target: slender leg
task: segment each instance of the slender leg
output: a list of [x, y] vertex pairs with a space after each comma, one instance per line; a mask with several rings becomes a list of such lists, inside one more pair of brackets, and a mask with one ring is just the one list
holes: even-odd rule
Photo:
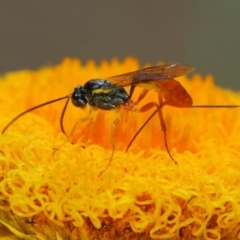
[[91, 120], [94, 114], [94, 112], [93, 108], [90, 108], [90, 112], [89, 115], [86, 116], [80, 119], [76, 122], [72, 128], [72, 129], [69, 136], [67, 136], [67, 140], [59, 146], [55, 147], [54, 149], [54, 153], [58, 150], [64, 145], [68, 142], [70, 142], [71, 137], [72, 137], [75, 130], [77, 126], [77, 125], [89, 120], [90, 118]]
[[134, 103], [134, 105], [137, 105], [146, 95], [149, 91], [150, 90], [144, 89], [143, 89], [138, 98]]
[[[156, 107], [156, 111], [153, 112], [153, 113], [143, 125], [140, 129], [135, 135], [129, 144], [126, 151], [128, 150], [131, 145], [133, 141], [143, 128], [157, 112], [158, 114], [162, 130], [164, 135], [164, 139], [165, 147], [168, 153], [169, 157], [173, 160], [175, 164], [177, 164], [176, 160], [173, 157], [170, 152], [168, 145], [166, 132], [167, 130], [164, 120], [162, 112], [162, 109], [165, 104], [163, 101], [161, 94], [158, 94], [158, 96], [159, 104], [158, 104], [155, 102], [151, 102], [145, 105], [136, 111], [141, 112], [145, 112], [155, 107]], [[149, 90], [144, 91], [144, 89], [136, 102], [137, 104], [144, 98], [148, 91]]]
[[177, 162], [173, 157], [170, 152], [168, 145], [166, 133], [167, 129], [165, 124], [162, 112], [162, 107], [164, 106], [159, 106], [157, 110], [158, 110], [159, 120], [160, 120], [161, 128], [163, 132], [164, 136], [164, 139], [165, 147], [167, 151], [169, 156], [173, 161], [176, 165], [177, 163]]
[[[143, 89], [138, 98], [134, 103], [132, 100], [131, 100], [122, 105], [123, 108], [127, 110], [126, 118], [126, 122], [128, 117], [128, 112], [131, 111], [137, 111], [139, 110], [134, 108], [146, 95], [149, 91], [150, 90], [144, 89]], [[131, 97], [134, 91], [135, 87], [136, 86], [132, 86], [130, 90], [129, 97], [130, 95], [130, 100], [131, 98]]]
[[134, 91], [135, 90], [135, 86], [133, 84], [130, 89], [129, 94], [130, 99], [131, 99]]
[[138, 130], [135, 134], [134, 136], [129, 143], [126, 149], [126, 151], [127, 153], [129, 149], [136, 138], [142, 130], [148, 123], [158, 111], [159, 110], [155, 110], [151, 115], [140, 128], [139, 130], [138, 128]]
[[89, 130], [86, 137], [86, 143], [90, 143], [92, 141], [88, 140], [91, 138], [93, 131], [93, 116], [89, 119], [90, 123]]
[[118, 124], [121, 117], [121, 109], [122, 108], [118, 107], [116, 109], [117, 116], [113, 123], [112, 122], [111, 131], [111, 137], [112, 151], [109, 161], [107, 165], [104, 170], [100, 172], [100, 175], [106, 171], [110, 165], [112, 161], [115, 149], [115, 131], [116, 127]]
[[[111, 135], [112, 151], [110, 159], [108, 163], [108, 164], [104, 170], [100, 172], [100, 175], [107, 170], [110, 165], [112, 161], [115, 149], [115, 129], [118, 124], [121, 117], [121, 114], [120, 107], [116, 107], [117, 117], [112, 124], [111, 131]], [[149, 90], [145, 89], [143, 89], [143, 90], [136, 101], [132, 104], [134, 105], [132, 106], [126, 107], [126, 109], [131, 110], [133, 110], [133, 106], [138, 104], [141, 100], [145, 97]], [[130, 90], [130, 97], [131, 97], [135, 88], [135, 87], [132, 86]], [[149, 110], [148, 105], [146, 110], [142, 109], [146, 106], [146, 105], [141, 108], [140, 111], [145, 111]], [[152, 103], [149, 104], [152, 106]], [[156, 104], [155, 102], [154, 104]], [[136, 110], [138, 111], [140, 110]]]
[[77, 126], [78, 125], [89, 120], [93, 118], [94, 113], [94, 109], [92, 108], [90, 108], [90, 112], [89, 115], [86, 116], [80, 119], [76, 122], [72, 128], [72, 129], [69, 136], [68, 135], [68, 140], [72, 137], [75, 130]]

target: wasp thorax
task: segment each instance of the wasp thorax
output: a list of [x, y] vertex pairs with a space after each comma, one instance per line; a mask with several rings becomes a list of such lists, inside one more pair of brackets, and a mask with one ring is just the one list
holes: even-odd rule
[[74, 90], [74, 91], [71, 98], [73, 105], [77, 107], [84, 108], [86, 106], [87, 102], [87, 101], [84, 95], [84, 90], [82, 86], [77, 86]]

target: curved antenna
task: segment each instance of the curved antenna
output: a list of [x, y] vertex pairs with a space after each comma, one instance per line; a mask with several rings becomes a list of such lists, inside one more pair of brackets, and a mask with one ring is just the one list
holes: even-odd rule
[[191, 108], [236, 108], [240, 107], [240, 105], [192, 105]]
[[66, 102], [62, 111], [62, 112], [60, 120], [60, 124], [62, 132], [66, 135], [66, 133], [64, 129], [63, 123], [63, 119], [66, 111], [66, 107], [67, 108], [70, 98], [69, 96]]
[[2, 131], [2, 134], [4, 134], [9, 127], [18, 119], [22, 116], [29, 112], [44, 106], [58, 101], [68, 98], [69, 99], [71, 95], [68, 95], [66, 96], [52, 100], [41, 104], [31, 108], [21, 113], [15, 117], [6, 125]]

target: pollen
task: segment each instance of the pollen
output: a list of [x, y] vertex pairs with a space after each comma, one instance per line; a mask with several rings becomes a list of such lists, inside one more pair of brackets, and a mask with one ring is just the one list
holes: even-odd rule
[[[38, 239], [42, 240], [89, 239], [218, 239], [240, 239], [240, 143], [239, 139], [240, 125], [240, 108], [179, 108], [168, 106], [163, 106], [163, 114], [167, 130], [168, 147], [178, 165], [173, 162], [166, 151], [163, 134], [157, 113], [138, 135], [126, 153], [126, 148], [131, 140], [155, 109], [151, 109], [143, 113], [120, 109], [120, 119], [115, 129], [114, 137], [112, 137], [112, 125], [118, 114], [115, 110], [94, 110], [92, 119], [86, 118], [92, 112], [89, 107], [83, 110], [70, 104], [66, 110], [63, 123], [66, 135], [61, 132], [60, 120], [65, 102], [63, 100], [42, 107], [26, 114], [13, 123], [0, 138], [0, 239]], [[7, 73], [0, 78], [0, 129], [4, 128], [16, 115], [30, 108], [45, 102], [71, 94], [76, 86], [81, 86], [91, 79], [98, 78], [102, 79], [140, 69], [140, 65], [136, 59], [130, 57], [121, 62], [116, 59], [108, 62], [104, 60], [98, 65], [92, 59], [83, 65], [79, 59], [66, 58], [56, 66], [41, 68], [35, 71], [25, 70]], [[240, 105], [240, 93], [218, 87], [211, 76], [202, 77], [197, 74], [190, 78], [183, 76], [175, 79], [183, 86], [193, 99], [193, 105]], [[158, 101], [157, 91], [150, 91], [136, 108], [143, 106], [148, 103]], [[142, 88], [137, 88], [132, 97], [133, 101], [141, 94]], [[101, 174], [108, 164], [111, 156], [113, 142], [115, 149], [109, 168]], [[84, 117], [89, 121], [78, 121]]]

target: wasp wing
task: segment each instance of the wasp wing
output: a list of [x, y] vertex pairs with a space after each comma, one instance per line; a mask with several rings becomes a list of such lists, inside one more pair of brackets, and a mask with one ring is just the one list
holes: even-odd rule
[[192, 66], [179, 64], [180, 63], [170, 63], [172, 64], [168, 64], [157, 66], [145, 68], [135, 71], [107, 78], [110, 82], [118, 86], [113, 86], [112, 88], [129, 86], [130, 85], [137, 85], [141, 83], [146, 83], [152, 81], [156, 81], [165, 80], [181, 76], [193, 71], [194, 69]]

